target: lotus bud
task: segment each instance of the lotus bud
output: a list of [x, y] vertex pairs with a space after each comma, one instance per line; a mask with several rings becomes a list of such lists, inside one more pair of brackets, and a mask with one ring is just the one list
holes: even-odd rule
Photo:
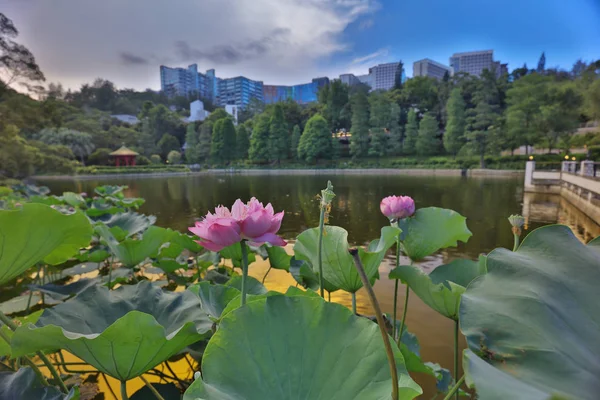
[[321, 207], [329, 207], [331, 204], [335, 196], [335, 194], [333, 191], [333, 186], [330, 180], [327, 183], [327, 188], [321, 191]]
[[415, 211], [415, 205], [414, 201], [411, 197], [407, 196], [389, 196], [381, 200], [380, 207], [381, 212], [391, 221], [394, 222], [399, 219], [405, 218], [411, 216]]

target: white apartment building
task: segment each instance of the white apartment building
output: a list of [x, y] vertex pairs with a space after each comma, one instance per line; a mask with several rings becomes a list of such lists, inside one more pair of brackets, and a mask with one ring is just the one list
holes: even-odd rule
[[372, 90], [391, 90], [396, 84], [402, 80], [402, 63], [398, 62], [391, 62], [393, 63], [380, 64], [369, 69], [369, 74], [371, 77], [372, 84], [371, 86]]
[[447, 66], [427, 58], [413, 63], [413, 77], [423, 76], [430, 77], [440, 80], [444, 77], [446, 73], [452, 75], [452, 69]]
[[500, 66], [499, 63], [495, 63], [493, 59], [493, 50], [486, 50], [484, 51], [480, 51], [456, 53], [450, 57], [450, 66], [455, 74], [459, 72], [465, 72], [473, 75], [480, 76], [483, 70], [487, 69], [491, 71]]

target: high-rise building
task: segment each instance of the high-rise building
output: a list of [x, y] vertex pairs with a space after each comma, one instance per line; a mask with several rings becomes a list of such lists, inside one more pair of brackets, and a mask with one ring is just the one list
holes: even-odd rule
[[266, 104], [274, 103], [290, 99], [300, 104], [306, 104], [312, 102], [316, 102], [319, 89], [329, 83], [329, 78], [325, 77], [313, 79], [311, 83], [302, 84], [290, 86], [274, 85], [263, 85], [263, 99]]
[[494, 61], [493, 56], [493, 50], [486, 50], [484, 51], [479, 51], [459, 53], [455, 53], [450, 59], [450, 65], [454, 74], [461, 72], [465, 72], [473, 75], [480, 76], [483, 70], [495, 71], [497, 76], [500, 76], [503, 72], [508, 70], [507, 64], [502, 64], [498, 61]]
[[195, 96], [199, 98], [208, 99], [212, 101], [216, 99], [214, 87], [216, 82], [215, 81], [214, 70], [210, 70], [205, 74], [199, 73], [197, 64], [193, 64], [185, 68], [172, 68], [164, 66], [160, 66], [161, 85], [161, 90], [169, 96]]
[[435, 78], [439, 80], [443, 79], [446, 73], [452, 74], [452, 69], [447, 66], [427, 58], [426, 59], [420, 60], [413, 63], [413, 77], [424, 76]]
[[361, 84], [366, 84], [373, 90], [388, 90], [393, 88], [398, 83], [405, 82], [406, 78], [402, 62], [395, 62], [391, 63], [381, 64], [369, 68], [369, 73], [364, 75], [344, 74], [339, 76], [340, 81], [350, 86]]
[[230, 105], [234, 105], [242, 108], [248, 105], [252, 97], [263, 103], [263, 81], [255, 81], [239, 75], [238, 77], [223, 79], [218, 78], [218, 91], [217, 104], [221, 106]]
[[391, 62], [393, 63], [380, 64], [376, 66], [369, 68], [369, 73], [372, 84], [371, 86], [372, 90], [390, 90], [398, 83], [402, 82], [403, 78], [403, 66], [402, 62]]

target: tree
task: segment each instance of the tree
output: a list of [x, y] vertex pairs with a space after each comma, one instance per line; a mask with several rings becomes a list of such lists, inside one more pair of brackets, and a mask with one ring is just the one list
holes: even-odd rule
[[248, 157], [248, 151], [250, 146], [250, 142], [248, 134], [248, 130], [244, 124], [240, 124], [237, 128], [236, 140], [237, 154], [237, 158], [245, 161]]
[[368, 98], [369, 103], [370, 115], [370, 123], [371, 127], [376, 128], [380, 128], [385, 129], [389, 127], [391, 119], [391, 102], [387, 96], [383, 92], [377, 91], [370, 94]]
[[587, 113], [590, 117], [595, 119], [600, 120], [600, 79], [596, 79], [589, 87], [585, 94], [585, 101]]
[[177, 151], [173, 150], [174, 151], [170, 151], [167, 156], [167, 159], [170, 164], [180, 164], [182, 159], [181, 153]]
[[270, 118], [265, 114], [261, 114], [257, 117], [250, 140], [249, 158], [253, 163], [266, 163], [269, 159], [269, 152], [268, 148], [270, 129]]
[[301, 137], [298, 149], [298, 158], [309, 163], [317, 162], [320, 159], [332, 157], [332, 136], [327, 121], [320, 115], [315, 115], [308, 121]]
[[198, 153], [199, 136], [197, 131], [196, 131], [194, 123], [190, 123], [187, 127], [186, 133], [185, 150], [185, 157], [188, 164], [196, 164], [200, 162], [200, 157]]
[[439, 128], [437, 120], [433, 113], [427, 113], [422, 119], [421, 121], [415, 146], [417, 154], [421, 156], [427, 156], [437, 154], [439, 147]]
[[459, 88], [454, 88], [451, 93], [447, 105], [447, 121], [446, 130], [443, 139], [443, 144], [446, 151], [455, 157], [465, 143], [465, 128], [466, 124], [465, 109], [465, 103]]
[[408, 80], [403, 86], [401, 98], [401, 105], [407, 108], [410, 107], [417, 108], [419, 112], [423, 113], [429, 111], [439, 113], [439, 106], [438, 95], [439, 83], [435, 78], [418, 76]]
[[386, 155], [387, 149], [387, 137], [383, 128], [371, 128], [371, 136], [368, 154], [371, 157], [382, 157]]
[[10, 19], [0, 12], [0, 99], [4, 94], [8, 88], [17, 83], [31, 91], [40, 91], [44, 89], [40, 86], [33, 86], [30, 82], [40, 82], [45, 80], [44, 75], [37, 64], [33, 55], [25, 46], [12, 40], [18, 36], [18, 30]]
[[402, 154], [403, 129], [400, 123], [401, 116], [402, 112], [400, 107], [396, 103], [392, 103], [390, 108], [391, 108], [390, 134], [388, 142], [388, 147], [387, 152], [389, 155], [398, 156]]
[[94, 146], [92, 142], [92, 137], [88, 133], [80, 132], [75, 130], [64, 128], [56, 129], [48, 128], [43, 130], [35, 137], [40, 141], [50, 145], [63, 145], [69, 147], [72, 151], [74, 155], [78, 157], [83, 165], [85, 165], [85, 158], [91, 154], [94, 149]]
[[178, 115], [172, 112], [164, 105], [161, 104], [151, 108], [148, 114], [149, 128], [155, 139], [157, 142], [166, 133], [167, 133], [177, 138], [180, 143], [184, 142], [185, 131], [183, 123]]
[[583, 103], [583, 99], [579, 91], [569, 82], [564, 83], [556, 82], [550, 85], [546, 99], [547, 103], [540, 108], [539, 123], [542, 134], [541, 142], [551, 151], [561, 141], [566, 142], [577, 127], [580, 108]]
[[138, 147], [142, 149], [142, 153], [147, 156], [151, 155], [158, 152], [153, 132], [152, 132], [150, 127], [150, 123], [147, 118], [142, 121], [142, 126], [140, 134], [139, 134], [137, 143]]
[[169, 153], [174, 150], [178, 152], [181, 148], [179, 141], [173, 136], [167, 133], [165, 133], [161, 138], [157, 144], [161, 156], [166, 159]]
[[348, 90], [348, 86], [343, 83], [339, 80], [333, 80], [330, 84], [321, 88], [319, 95], [319, 102], [324, 106], [323, 115], [329, 123], [330, 129], [332, 132], [336, 132], [342, 129], [348, 129], [350, 121], [350, 114]]
[[417, 115], [414, 109], [411, 109], [408, 113], [407, 122], [405, 130], [405, 138], [403, 144], [403, 152], [408, 155], [414, 155], [416, 152], [416, 144], [419, 132], [419, 124], [418, 120]]
[[355, 159], [367, 156], [369, 145], [369, 103], [366, 91], [361, 90], [354, 93], [351, 99], [352, 121], [350, 148], [350, 152], [353, 158]]
[[199, 141], [197, 147], [197, 151], [199, 158], [201, 162], [208, 162], [210, 157], [212, 136], [213, 128], [213, 122], [207, 120], [201, 125], [200, 130]]
[[160, 156], [161, 155], [156, 154], [152, 154], [150, 157], [151, 164], [157, 165], [162, 164], [162, 160]]
[[544, 74], [545, 70], [546, 60], [545, 53], [544, 51], [541, 55], [539, 60], [538, 63], [536, 71], [539, 74]]
[[287, 158], [288, 150], [289, 146], [287, 125], [284, 119], [283, 108], [277, 103], [274, 108], [270, 123], [269, 134], [269, 140], [268, 144], [269, 148], [269, 157], [270, 161], [275, 161], [278, 163], [283, 159]]
[[19, 135], [18, 127], [11, 125], [4, 126], [0, 123], [0, 177], [17, 178], [24, 178], [30, 175], [34, 172], [34, 167], [36, 152], [34, 148], [28, 144], [26, 140]]
[[301, 137], [301, 131], [299, 126], [295, 125], [293, 129], [291, 140], [290, 153], [291, 154], [293, 159], [298, 159], [298, 148]]
[[236, 154], [236, 148], [235, 141], [236, 131], [231, 118], [228, 117], [217, 120], [214, 125], [213, 129], [210, 155], [212, 160], [218, 162], [227, 163], [235, 158]]
[[485, 162], [484, 157], [492, 138], [493, 129], [498, 117], [498, 115], [495, 108], [486, 101], [480, 101], [474, 109], [470, 109], [467, 114], [467, 139], [476, 153], [480, 156], [480, 167], [485, 169]]

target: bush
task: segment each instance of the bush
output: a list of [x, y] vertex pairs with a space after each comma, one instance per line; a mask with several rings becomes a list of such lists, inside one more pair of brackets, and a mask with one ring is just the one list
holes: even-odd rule
[[160, 156], [161, 155], [154, 154], [150, 156], [150, 160], [151, 164], [158, 165], [162, 164], [162, 160]]
[[88, 164], [93, 165], [110, 165], [110, 156], [111, 150], [107, 148], [97, 148], [88, 158]]
[[173, 150], [168, 153], [167, 159], [168, 163], [173, 164], [180, 164], [182, 159], [181, 153], [177, 151]]
[[151, 160], [146, 157], [142, 155], [140, 155], [136, 157], [136, 165], [145, 166], [147, 166], [151, 164]]

